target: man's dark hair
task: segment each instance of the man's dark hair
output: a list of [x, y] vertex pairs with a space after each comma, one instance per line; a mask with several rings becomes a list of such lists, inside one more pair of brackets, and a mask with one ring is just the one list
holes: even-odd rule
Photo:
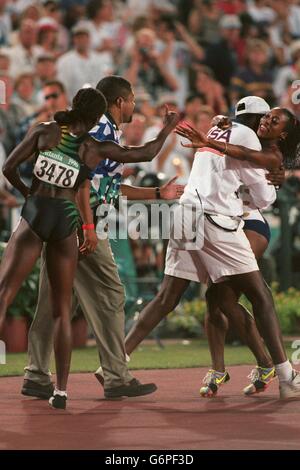
[[64, 85], [63, 84], [63, 83], [58, 80], [48, 80], [43, 84], [43, 88], [52, 86], [56, 86], [60, 91], [62, 94], [66, 94], [66, 90]]
[[167, 13], [163, 13], [158, 20], [158, 23], [162, 23], [166, 25], [168, 31], [172, 31], [175, 32], [176, 30], [175, 26], [176, 16], [172, 14]]
[[193, 93], [189, 95], [188, 95], [185, 101], [185, 104], [188, 104], [192, 102], [196, 99], [200, 99], [204, 104], [206, 101], [205, 96], [201, 93]]
[[103, 7], [104, 3], [103, 0], [91, 0], [87, 3], [86, 8], [86, 12], [87, 18], [92, 20], [93, 19], [95, 18], [99, 10]]
[[261, 119], [263, 115], [259, 114], [249, 113], [245, 113], [240, 115], [239, 115], [234, 118], [235, 121], [248, 127], [257, 132], [259, 125]]
[[104, 78], [97, 83], [96, 89], [102, 92], [106, 99], [109, 106], [116, 102], [117, 98], [122, 97], [126, 99], [131, 92], [132, 94], [132, 87], [129, 81], [119, 76], [111, 75]]

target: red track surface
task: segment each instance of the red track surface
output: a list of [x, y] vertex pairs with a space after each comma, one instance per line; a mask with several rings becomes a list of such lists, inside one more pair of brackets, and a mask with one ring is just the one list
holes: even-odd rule
[[190, 449], [300, 449], [300, 400], [278, 401], [278, 383], [274, 380], [267, 392], [253, 397], [244, 397], [240, 391], [247, 382], [248, 366], [230, 367], [232, 380], [224, 386], [217, 398], [205, 399], [199, 397], [198, 390], [206, 369], [190, 369], [137, 371], [135, 376], [143, 381], [155, 381], [159, 388], [157, 392], [149, 396], [112, 401], [103, 400], [103, 393], [92, 374], [72, 374], [69, 383], [69, 398], [67, 411], [52, 410], [46, 402], [21, 396], [22, 377], [0, 378], [0, 449], [112, 449], [116, 450], [129, 449]]

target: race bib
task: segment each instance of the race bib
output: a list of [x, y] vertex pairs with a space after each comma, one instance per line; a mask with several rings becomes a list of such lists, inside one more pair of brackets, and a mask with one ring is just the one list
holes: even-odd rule
[[63, 188], [74, 188], [80, 169], [80, 163], [74, 159], [62, 153], [49, 151], [40, 153], [36, 161], [33, 172], [36, 177], [43, 182]]

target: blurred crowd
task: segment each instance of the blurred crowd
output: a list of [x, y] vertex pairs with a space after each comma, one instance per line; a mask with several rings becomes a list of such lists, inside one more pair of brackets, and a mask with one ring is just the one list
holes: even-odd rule
[[[300, 86], [295, 81], [300, 78], [300, 0], [40, 0], [0, 0], [0, 164], [35, 123], [51, 119], [57, 110], [66, 108], [77, 90], [83, 86], [94, 86], [106, 74], [119, 74], [128, 79], [135, 89], [136, 108], [132, 124], [124, 128], [123, 141], [130, 145], [139, 145], [156, 135], [160, 127], [165, 104], [171, 109], [178, 110], [186, 121], [203, 131], [208, 131], [214, 114], [231, 114], [236, 101], [245, 95], [254, 94], [265, 98], [271, 106], [280, 105], [288, 107], [300, 118]], [[193, 151], [181, 146], [180, 138], [173, 133], [168, 139], [158, 158], [137, 168], [127, 167], [125, 177], [133, 182], [142, 175], [152, 184], [155, 179], [177, 175], [180, 184], [187, 181], [193, 157]], [[0, 182], [1, 208], [12, 207], [18, 203], [2, 178]], [[31, 166], [27, 164], [22, 169], [22, 178], [30, 180]]]

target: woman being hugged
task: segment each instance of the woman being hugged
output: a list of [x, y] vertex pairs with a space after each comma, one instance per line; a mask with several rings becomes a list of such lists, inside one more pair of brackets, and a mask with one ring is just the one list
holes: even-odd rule
[[257, 133], [262, 145], [262, 151], [253, 150], [243, 146], [230, 144], [223, 140], [215, 140], [210, 133], [206, 136], [203, 132], [198, 131], [187, 124], [177, 126], [176, 133], [186, 138], [192, 142], [191, 144], [181, 144], [185, 147], [192, 148], [200, 148], [210, 147], [220, 152], [220, 155], [227, 155], [235, 159], [243, 161], [247, 161], [259, 168], [264, 168], [268, 170], [279, 170], [283, 164], [285, 168], [290, 168], [299, 165], [300, 122], [287, 108], [274, 108], [261, 118]]

